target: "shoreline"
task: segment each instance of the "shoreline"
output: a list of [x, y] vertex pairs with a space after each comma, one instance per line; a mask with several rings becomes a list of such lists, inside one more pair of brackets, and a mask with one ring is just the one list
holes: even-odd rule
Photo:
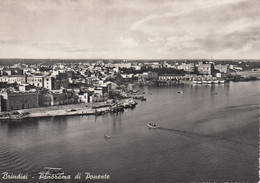
[[[137, 104], [136, 99], [142, 99], [137, 97], [135, 98], [132, 95], [132, 98], [130, 98], [122, 99], [116, 102], [112, 103], [105, 102], [89, 103], [78, 103], [65, 105], [53, 106], [42, 107], [26, 109], [17, 110], [0, 112], [0, 122], [3, 121], [14, 121], [26, 119], [31, 118], [54, 117], [57, 116], [64, 116], [87, 115], [104, 115], [104, 113], [113, 112], [117, 112], [122, 111], [126, 108], [134, 108]], [[198, 84], [190, 82], [184, 83], [174, 83], [177, 85], [181, 85], [185, 84], [190, 85], [208, 85], [212, 86], [219, 85], [223, 85], [230, 82], [250, 82], [251, 80], [241, 80], [237, 81], [228, 80], [224, 83], [220, 83], [216, 84], [213, 83], [209, 84], [204, 83]], [[111, 107], [116, 105], [120, 105], [120, 110], [116, 110], [112, 109], [113, 108]], [[21, 113], [19, 114], [12, 114], [16, 112]], [[27, 114], [23, 116], [22, 113], [27, 113]], [[257, 80], [253, 80], [251, 81], [259, 81], [259, 79]], [[141, 86], [145, 86], [143, 85], [138, 85]], [[122, 104], [127, 104], [125, 105]], [[131, 107], [129, 106], [132, 105]]]
[[[130, 99], [124, 99], [114, 103], [99, 102], [97, 103], [81, 103], [65, 105], [55, 106], [42, 107], [11, 111], [2, 112], [0, 113], [2, 117], [0, 117], [0, 121], [10, 121], [21, 120], [31, 118], [51, 117], [60, 116], [64, 116], [85, 115], [103, 115], [104, 113], [113, 112], [117, 113], [115, 112], [123, 111], [125, 107], [126, 108], [134, 108], [137, 104], [136, 100]], [[21, 113], [19, 114], [11, 114], [15, 112]], [[27, 114], [23, 116], [22, 114]]]

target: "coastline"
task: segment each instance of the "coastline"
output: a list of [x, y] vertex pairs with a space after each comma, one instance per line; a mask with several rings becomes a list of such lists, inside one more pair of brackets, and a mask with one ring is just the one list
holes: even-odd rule
[[[43, 107], [26, 109], [13, 111], [5, 112], [1, 112], [0, 114], [4, 117], [0, 117], [0, 121], [6, 120], [10, 120], [12, 121], [26, 119], [31, 118], [52, 117], [59, 116], [63, 116], [84, 115], [103, 115], [104, 113], [111, 112], [118, 112], [119, 110], [118, 111], [113, 109], [113, 106], [117, 105], [121, 105], [121, 112], [123, 108], [134, 108], [137, 103], [135, 100], [131, 99], [123, 99], [115, 103], [100, 102], [96, 103], [80, 103], [65, 105]], [[18, 112], [21, 114], [27, 114], [23, 117], [19, 118], [19, 117], [12, 119], [11, 117], [13, 112]], [[8, 118], [4, 116], [9, 116]]]
[[[86, 115], [103, 115], [104, 113], [111, 112], [116, 112], [123, 111], [125, 107], [126, 108], [134, 108], [138, 103], [133, 99], [141, 99], [143, 98], [133, 97], [134, 95], [130, 98], [122, 99], [114, 103], [103, 102], [89, 103], [79, 103], [64, 105], [53, 106], [34, 108], [18, 110], [0, 112], [0, 121], [12, 121], [25, 119], [32, 118], [51, 117], [60, 116]], [[202, 83], [198, 84], [191, 81], [186, 81], [182, 80], [178, 83], [175, 83], [176, 85], [180, 84], [180, 85], [184, 84], [191, 85], [220, 85], [225, 84], [231, 82], [246, 82], [260, 80], [258, 77], [256, 80], [236, 80], [228, 79], [223, 83]], [[120, 110], [114, 109], [113, 106], [115, 107], [116, 105], [120, 105]], [[168, 81], [164, 83], [169, 84]], [[13, 113], [18, 113], [17, 112], [21, 114], [15, 114]], [[147, 86], [152, 86], [151, 84]], [[25, 114], [27, 115], [22, 115]]]

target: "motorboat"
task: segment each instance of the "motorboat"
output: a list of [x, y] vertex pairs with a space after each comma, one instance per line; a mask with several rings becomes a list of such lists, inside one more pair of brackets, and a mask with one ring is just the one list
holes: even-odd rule
[[106, 140], [111, 139], [111, 136], [107, 135], [104, 135], [104, 137]]
[[184, 93], [184, 90], [180, 90], [182, 91], [178, 91], [177, 93], [182, 93], [180, 94]]
[[44, 167], [44, 171], [38, 173], [41, 175], [50, 176], [54, 175], [55, 176], [59, 176], [64, 175], [64, 170], [63, 172], [62, 168], [56, 168], [48, 167]]
[[156, 129], [157, 128], [156, 124], [149, 123], [146, 125], [150, 128]]

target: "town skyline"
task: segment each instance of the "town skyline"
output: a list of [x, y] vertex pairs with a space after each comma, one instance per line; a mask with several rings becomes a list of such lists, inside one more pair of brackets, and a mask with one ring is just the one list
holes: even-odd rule
[[259, 30], [260, 25], [259, 17], [259, 1], [255, 0], [251, 1], [242, 0], [214, 1], [203, 0], [189, 1], [146, 1], [126, 1], [113, 0], [109, 1], [101, 0], [95, 1], [91, 0], [85, 1], [78, 0], [34, 1], [30, 0], [14, 1], [1, 0], [0, 15], [1, 34], [0, 45], [1, 52], [0, 57], [4, 59], [10, 58], [39, 59], [47, 58], [52, 59], [124, 59], [133, 60], [138, 59], [142, 60], [153, 59], [215, 59], [260, 59], [259, 47]]

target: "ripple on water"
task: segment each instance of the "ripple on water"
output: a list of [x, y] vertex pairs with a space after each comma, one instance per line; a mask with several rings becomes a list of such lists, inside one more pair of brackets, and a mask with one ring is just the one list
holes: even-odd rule
[[0, 170], [1, 172], [20, 173], [26, 173], [33, 174], [38, 171], [41, 169], [39, 168], [38, 168], [30, 162], [17, 154], [17, 153], [13, 151], [9, 148], [5, 146], [1, 146], [0, 149]]

